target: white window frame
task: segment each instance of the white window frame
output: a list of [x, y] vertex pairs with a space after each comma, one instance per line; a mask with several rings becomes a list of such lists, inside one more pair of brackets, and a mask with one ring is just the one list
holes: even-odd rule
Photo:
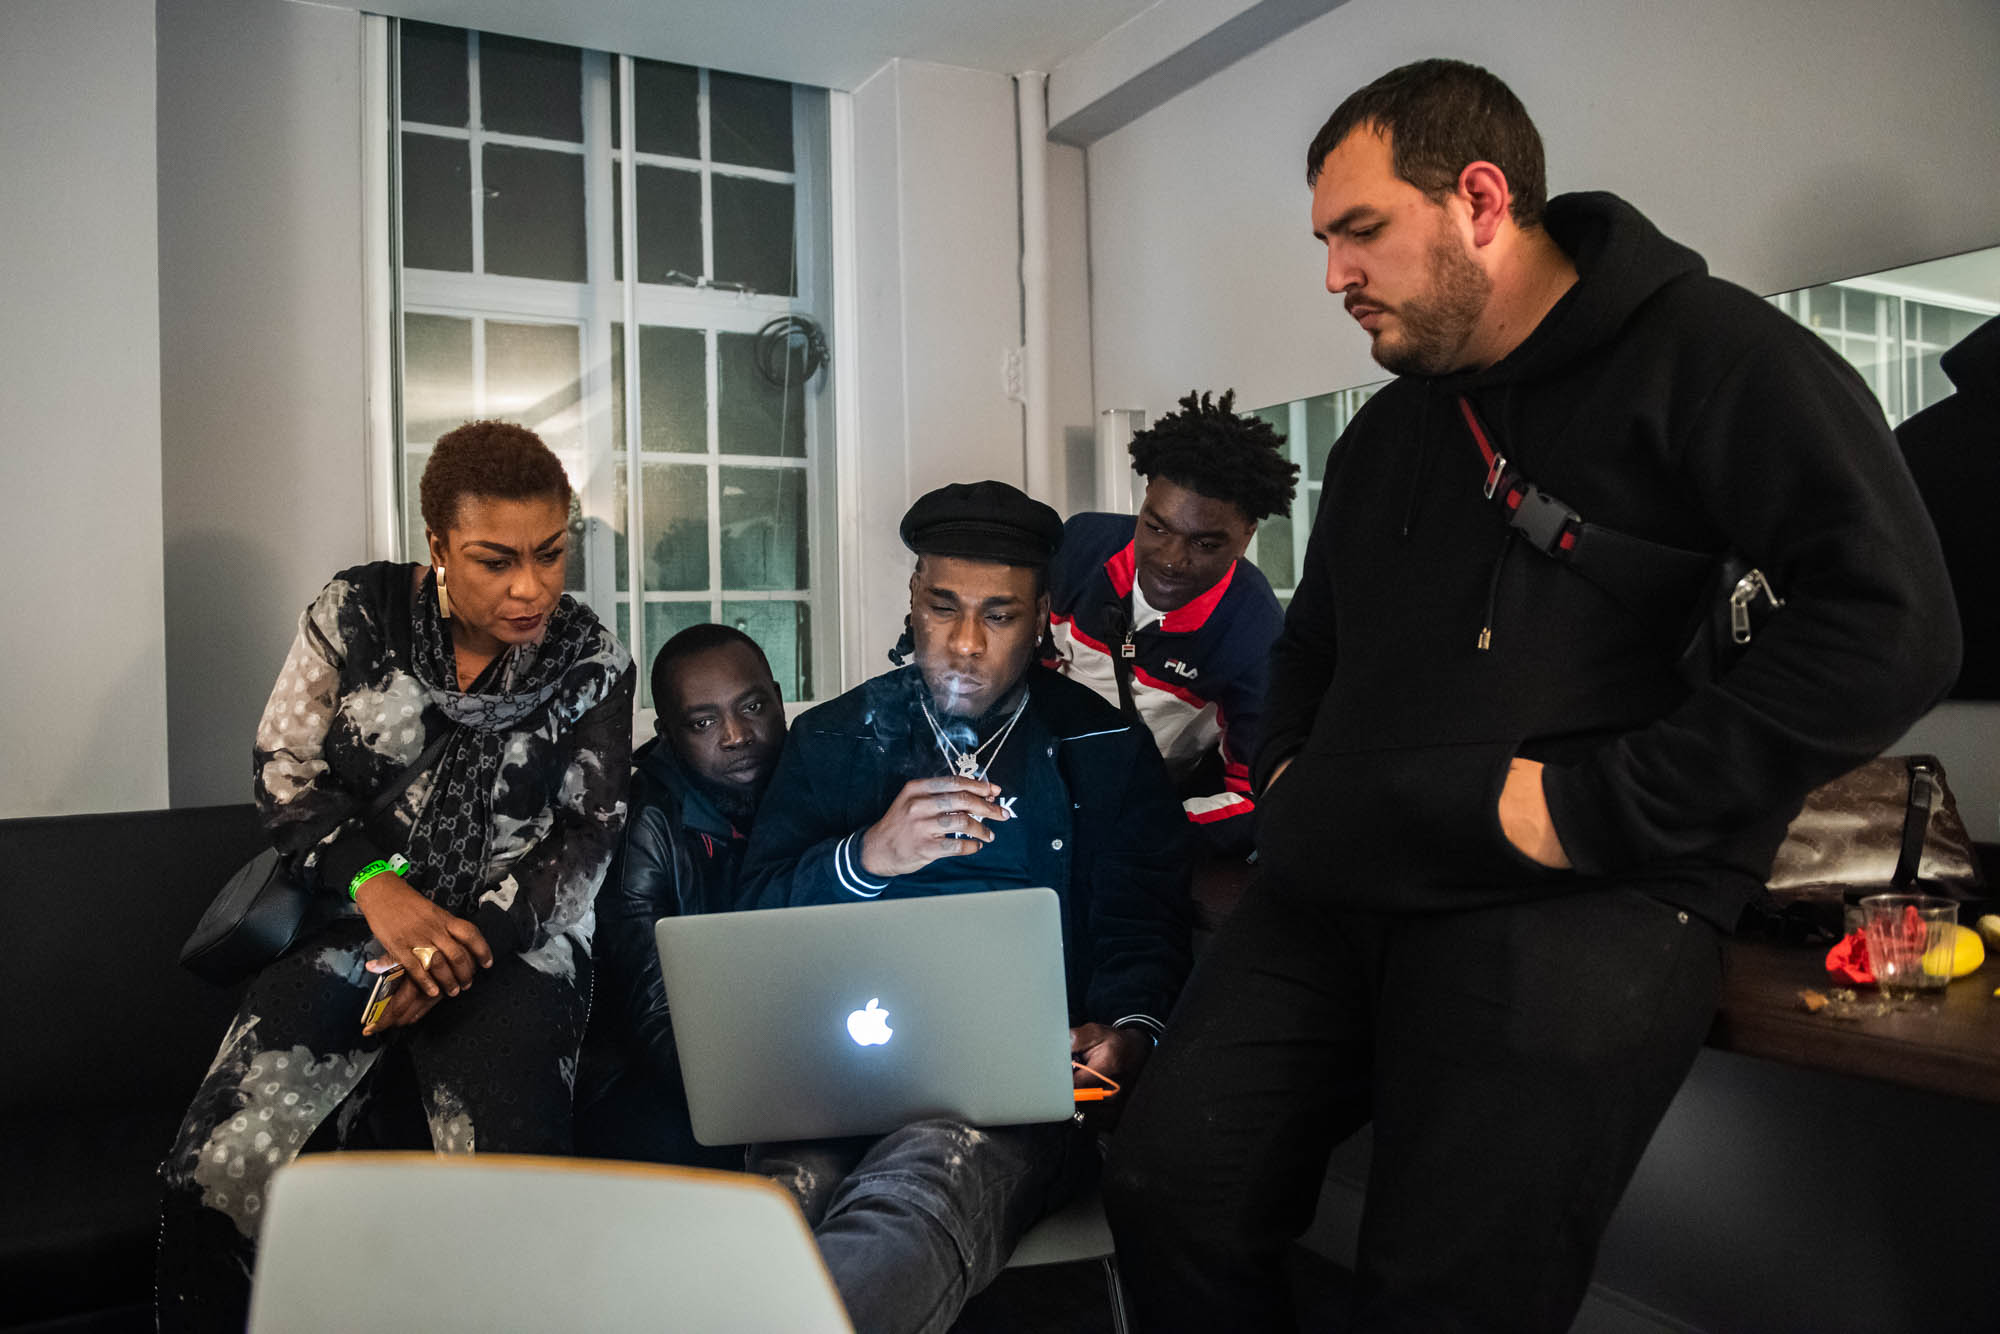
[[[401, 313], [472, 319], [474, 410], [484, 412], [483, 334], [486, 321], [571, 324], [578, 327], [581, 417], [576, 448], [557, 449], [591, 519], [585, 547], [587, 585], [582, 595], [615, 627], [619, 604], [630, 606], [627, 642], [647, 660], [660, 646], [645, 639], [645, 604], [700, 601], [717, 621], [726, 602], [805, 602], [812, 606], [810, 635], [798, 647], [810, 657], [813, 695], [827, 699], [856, 678], [852, 652], [843, 652], [841, 607], [851, 604], [852, 563], [841, 561], [859, 507], [839, 484], [853, 458], [858, 380], [853, 360], [853, 232], [851, 103], [844, 93], [825, 94], [823, 122], [809, 97], [794, 99], [794, 143], [818, 136], [830, 144], [823, 177], [802, 152], [794, 172], [714, 162], [710, 149], [709, 70], [698, 70], [700, 158], [636, 152], [628, 91], [618, 149], [610, 149], [612, 60], [622, 89], [635, 89], [633, 58], [583, 51], [584, 137], [581, 144], [487, 131], [480, 126], [478, 33], [468, 33], [468, 128], [400, 124], [394, 112], [394, 27], [389, 19], [368, 15], [365, 25], [364, 176], [368, 523], [370, 554], [375, 559], [425, 559], [404, 549], [402, 460], [429, 450], [400, 440]], [[404, 132], [467, 142], [471, 189], [480, 189], [485, 145], [508, 145], [577, 154], [585, 161], [586, 282], [578, 283], [485, 274], [484, 209], [472, 208], [472, 273], [404, 269], [393, 179]], [[702, 279], [690, 286], [639, 283], [634, 262], [635, 172], [643, 164], [700, 173], [704, 270], [713, 266], [713, 180], [720, 175], [791, 185], [795, 211], [795, 296], [749, 293]], [[775, 317], [812, 312], [830, 330], [836, 350], [822, 386], [834, 394], [832, 412], [814, 411], [815, 388], [808, 387], [804, 458], [722, 453], [719, 438], [718, 333], [753, 335]], [[795, 469], [806, 475], [808, 586], [802, 589], [734, 590], [722, 584], [721, 469]], [[645, 451], [639, 433], [638, 329], [655, 325], [704, 331], [706, 387], [706, 449], [702, 452]], [[706, 468], [709, 586], [701, 592], [644, 590], [643, 468], [661, 463]], [[611, 415], [611, 326], [625, 326], [625, 444], [621, 455]], [[626, 590], [616, 589], [614, 529], [602, 519], [615, 510], [615, 464], [621, 456], [626, 470]], [[623, 175], [623, 278], [614, 278], [609, 247], [621, 241], [621, 220], [608, 217], [613, 172]], [[832, 234], [822, 246], [813, 222], [823, 211], [832, 214]], [[653, 710], [641, 708], [636, 728], [650, 732]]]

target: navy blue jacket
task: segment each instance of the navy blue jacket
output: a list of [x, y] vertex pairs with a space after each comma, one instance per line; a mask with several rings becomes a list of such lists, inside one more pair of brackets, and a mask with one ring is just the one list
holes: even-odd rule
[[[1031, 883], [1052, 887], [1062, 899], [1065, 959], [1072, 1023], [1139, 1024], [1159, 1032], [1190, 966], [1186, 826], [1150, 737], [1088, 690], [1042, 667], [1029, 668], [1030, 702], [1009, 745], [1026, 743], [1030, 769], [1015, 815], [1028, 822]], [[917, 668], [908, 667], [880, 676], [802, 715], [795, 723], [760, 810], [743, 873], [738, 906], [760, 908], [837, 903], [923, 892], [859, 875], [859, 835], [885, 812], [907, 780], [939, 772], [933, 738], [914, 707]]]
[[[1255, 813], [1249, 767], [1258, 743], [1271, 647], [1283, 627], [1283, 612], [1264, 575], [1248, 560], [1238, 560], [1210, 590], [1134, 634], [1131, 687], [1135, 708], [1151, 732], [1202, 844], [1221, 856], [1245, 857], [1255, 844]], [[1085, 684], [1116, 706], [1119, 701], [1113, 663], [1130, 622], [1130, 596], [1135, 578], [1134, 519], [1128, 515], [1089, 513], [1071, 517], [1050, 574], [1051, 638], [1058, 656], [1047, 664]]]

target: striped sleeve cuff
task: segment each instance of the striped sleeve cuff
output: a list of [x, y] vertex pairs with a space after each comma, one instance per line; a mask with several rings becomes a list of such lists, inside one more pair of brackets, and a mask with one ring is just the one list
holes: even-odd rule
[[833, 859], [836, 874], [843, 888], [861, 898], [870, 899], [877, 897], [889, 886], [887, 881], [878, 882], [862, 871], [858, 850], [854, 845], [860, 835], [858, 831], [842, 839], [835, 849]]
[[1160, 1038], [1164, 1033], [1164, 1024], [1159, 1020], [1149, 1015], [1141, 1014], [1132, 1014], [1116, 1020], [1112, 1026], [1116, 1028], [1134, 1027], [1146, 1032], [1156, 1046]]

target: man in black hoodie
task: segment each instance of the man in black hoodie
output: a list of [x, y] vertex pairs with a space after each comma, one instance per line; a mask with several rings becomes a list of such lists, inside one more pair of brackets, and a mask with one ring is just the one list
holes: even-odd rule
[[[1857, 376], [1819, 341], [1605, 193], [1544, 199], [1540, 138], [1514, 95], [1484, 69], [1428, 60], [1393, 72], [1347, 99], [1308, 149], [1313, 229], [1328, 248], [1327, 282], [1399, 378], [1371, 399], [1332, 452], [1303, 576], [1278, 643], [1254, 774], [1264, 874], [1198, 967], [1113, 1148], [1105, 1194], [1146, 1329], [1281, 1329], [1292, 1325], [1282, 1247], [1309, 1222], [1330, 1148], [1372, 1120], [1374, 1157], [1357, 1261], [1353, 1330], [1565, 1329], [1581, 1303], [1603, 1226], [1708, 1030], [1718, 986], [1719, 941], [1759, 883], [1803, 793], [1888, 745], [1946, 689], [1958, 661], [1959, 635], [1935, 537], [1878, 409]], [[1605, 532], [1618, 552], [1740, 552], [1786, 599], [1727, 673], [1691, 687], [1674, 670], [1695, 595], [1684, 579], [1644, 593], [1652, 559], [1604, 565]]]
[[577, 1140], [581, 1152], [595, 1156], [741, 1169], [743, 1149], [700, 1145], [693, 1138], [653, 929], [660, 917], [731, 910], [751, 827], [786, 736], [781, 694], [764, 653], [754, 640], [730, 625], [702, 624], [683, 629], [661, 647], [651, 668], [656, 737], [636, 752], [625, 833], [596, 898], [598, 993], [578, 1086]]

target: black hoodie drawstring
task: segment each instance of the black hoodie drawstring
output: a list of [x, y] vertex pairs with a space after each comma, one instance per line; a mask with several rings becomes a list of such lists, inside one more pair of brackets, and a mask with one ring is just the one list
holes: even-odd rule
[[1497, 599], [1497, 594], [1503, 571], [1518, 535], [1511, 527], [1507, 532], [1498, 556], [1491, 571], [1486, 599], [1484, 620], [1477, 642], [1477, 649], [1482, 652], [1490, 650]]
[[[1483, 623], [1476, 644], [1478, 651], [1484, 652], [1490, 649], [1496, 612], [1498, 591], [1505, 567], [1519, 535], [1518, 530], [1508, 527], [1501, 549], [1490, 572]], [[1501, 386], [1501, 417], [1505, 421], [1512, 402], [1513, 384], [1507, 383]]]

